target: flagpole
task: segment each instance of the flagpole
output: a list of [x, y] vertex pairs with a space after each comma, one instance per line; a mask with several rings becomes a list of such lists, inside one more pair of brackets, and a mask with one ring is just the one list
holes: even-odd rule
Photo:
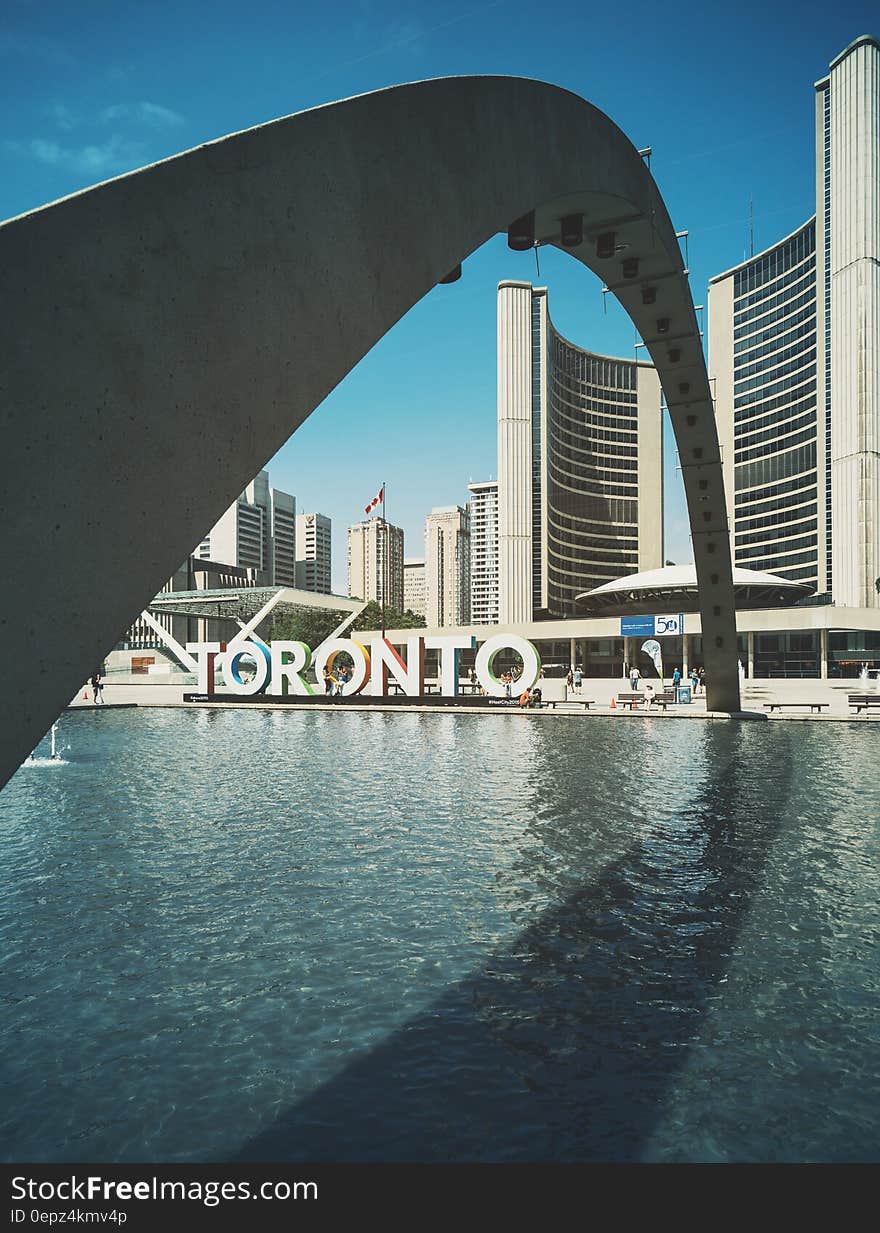
[[389, 538], [387, 532], [387, 523], [385, 513], [385, 497], [386, 481], [382, 482], [382, 516], [383, 552], [383, 579], [381, 613], [381, 635], [384, 642], [386, 631], [386, 594], [389, 576], [389, 562], [388, 558], [389, 546]]

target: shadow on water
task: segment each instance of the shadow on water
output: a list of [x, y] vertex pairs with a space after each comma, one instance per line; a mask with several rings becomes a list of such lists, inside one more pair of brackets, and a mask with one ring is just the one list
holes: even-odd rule
[[710, 777], [671, 825], [648, 825], [639, 840], [594, 879], [563, 899], [441, 998], [245, 1144], [234, 1159], [252, 1161], [635, 1160], [641, 1156], [664, 1112], [664, 1103], [716, 997], [778, 832], [792, 786], [793, 762], [789, 736], [760, 744], [760, 776], [755, 767], [756, 749], [745, 725], [713, 725], [705, 736]]

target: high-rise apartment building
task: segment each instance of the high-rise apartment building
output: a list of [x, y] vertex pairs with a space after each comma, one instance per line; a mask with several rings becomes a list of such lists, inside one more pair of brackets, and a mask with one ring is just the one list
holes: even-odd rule
[[713, 378], [735, 564], [808, 583], [840, 605], [875, 608], [880, 602], [874, 583], [880, 575], [880, 41], [863, 35], [831, 62], [829, 75], [816, 83], [816, 216], [785, 239], [712, 280], [709, 295], [709, 366]]
[[499, 620], [504, 623], [576, 614], [576, 595], [621, 576], [662, 566], [663, 544], [661, 391], [656, 372], [650, 364], [592, 354], [566, 340], [555, 330], [549, 316], [546, 290], [524, 282], [504, 281], [498, 287], [498, 400]]
[[399, 610], [403, 608], [404, 531], [379, 517], [374, 517], [350, 527], [348, 531], [348, 595], [368, 601], [373, 600]]
[[262, 584], [293, 587], [295, 583], [295, 498], [269, 486], [267, 471], [261, 471], [236, 501], [229, 507], [206, 535], [196, 551], [196, 557], [252, 570], [256, 581]]
[[331, 519], [319, 513], [305, 513], [296, 516], [296, 585], [299, 589], [328, 594], [332, 592], [331, 579]]
[[498, 510], [498, 480], [469, 484], [470, 539], [471, 545], [471, 623], [475, 625], [486, 625], [497, 624], [499, 620]]
[[471, 580], [470, 573], [470, 526], [468, 510], [457, 505], [435, 509], [427, 516], [425, 530], [425, 616], [428, 627], [455, 626], [467, 625], [471, 622], [470, 599]]
[[409, 611], [416, 615], [424, 617], [426, 612], [425, 599], [425, 561], [420, 559], [405, 559], [403, 573], [404, 597], [404, 611]]

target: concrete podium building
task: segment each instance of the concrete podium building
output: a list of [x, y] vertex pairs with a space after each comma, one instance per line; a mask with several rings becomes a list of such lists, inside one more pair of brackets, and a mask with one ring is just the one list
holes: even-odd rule
[[661, 394], [657, 373], [651, 364], [593, 354], [564, 339], [555, 329], [549, 316], [547, 290], [525, 282], [505, 281], [498, 286], [498, 454], [499, 620], [503, 624], [576, 615], [576, 595], [621, 575], [662, 565], [663, 542]]

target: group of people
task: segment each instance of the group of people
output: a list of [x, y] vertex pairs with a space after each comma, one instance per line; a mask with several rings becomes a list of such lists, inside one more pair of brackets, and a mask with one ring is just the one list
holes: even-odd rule
[[[689, 671], [689, 680], [694, 696], [699, 696], [701, 690], [705, 693], [706, 683], [706, 676], [704, 668], [691, 667]], [[629, 671], [630, 684], [632, 692], [638, 692], [641, 674], [637, 666], [633, 665]], [[673, 672], [672, 677], [673, 689], [677, 692], [682, 680], [682, 672], [676, 667]], [[653, 687], [646, 681], [645, 690], [653, 693]]]
[[577, 666], [569, 669], [566, 678], [566, 683], [567, 689], [576, 692], [582, 692], [583, 672], [581, 667]]
[[345, 686], [351, 679], [351, 670], [345, 663], [340, 667], [335, 675], [329, 663], [326, 663], [323, 670], [323, 677], [325, 692], [325, 696], [343, 696]]

